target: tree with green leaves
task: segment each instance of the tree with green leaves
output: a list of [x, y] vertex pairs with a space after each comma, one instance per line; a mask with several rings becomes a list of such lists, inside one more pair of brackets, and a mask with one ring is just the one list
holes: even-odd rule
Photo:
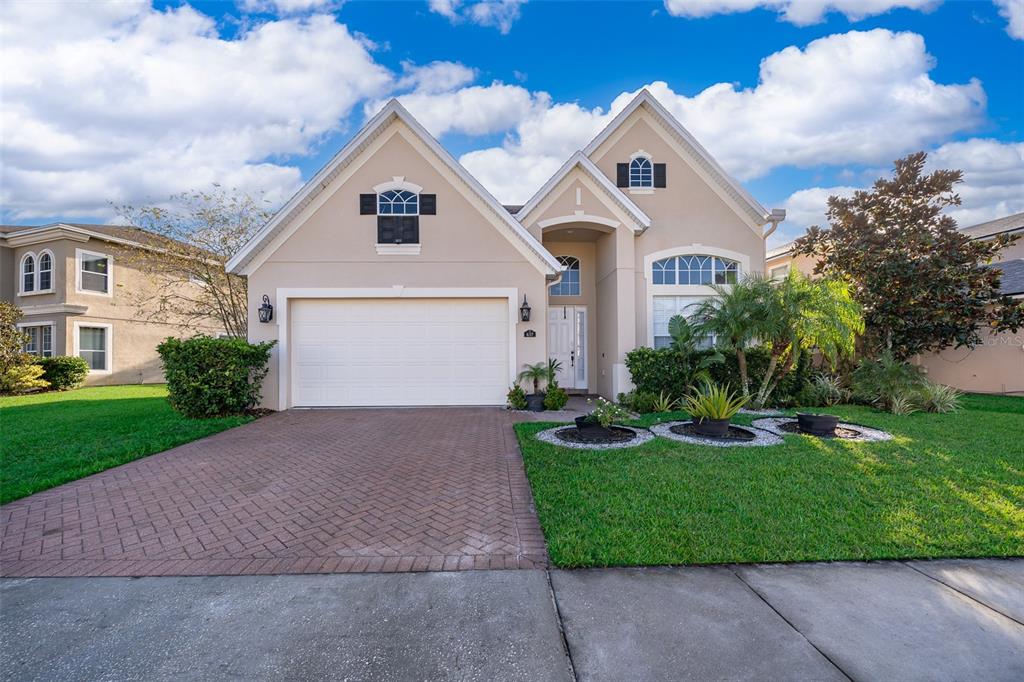
[[896, 161], [893, 177], [878, 179], [870, 190], [856, 192], [852, 198], [829, 197], [828, 206], [829, 228], [813, 227], [795, 243], [794, 254], [806, 254], [818, 260], [815, 273], [845, 279], [851, 284], [853, 295], [864, 309], [866, 350], [874, 357], [887, 350], [900, 361], [950, 346], [973, 347], [981, 343], [980, 329], [1015, 332], [1024, 326], [1024, 304], [1000, 294], [1001, 271], [988, 266], [1000, 251], [1018, 238], [1004, 235], [985, 240], [973, 240], [958, 230], [955, 220], [943, 212], [961, 202], [953, 187], [963, 179], [960, 170], [938, 170], [925, 175], [926, 153], [920, 152]]
[[770, 358], [758, 390], [752, 401], [754, 408], [764, 407], [781, 380], [798, 364], [803, 352], [816, 352], [829, 364], [834, 365], [841, 357], [853, 355], [858, 334], [863, 333], [864, 324], [860, 306], [852, 297], [849, 287], [845, 282], [833, 278], [812, 279], [792, 269], [786, 279], [771, 283], [767, 290], [767, 295], [760, 303], [762, 311], [756, 323], [759, 338], [770, 350]]
[[735, 353], [740, 375], [741, 391], [744, 398], [750, 398], [750, 393], [746, 351], [766, 332], [763, 302], [771, 297], [772, 282], [761, 275], [750, 275], [734, 285], [713, 285], [716, 295], [705, 299], [698, 305], [693, 316], [697, 333], [704, 337], [713, 337], [721, 350]]

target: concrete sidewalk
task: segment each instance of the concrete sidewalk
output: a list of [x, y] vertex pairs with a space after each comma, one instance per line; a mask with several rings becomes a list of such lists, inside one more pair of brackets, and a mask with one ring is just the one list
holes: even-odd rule
[[434, 573], [217, 577], [8, 579], [0, 583], [0, 672], [8, 680], [323, 679], [368, 680], [834, 680], [1024, 680], [1024, 560], [977, 560], [557, 571], [491, 571]]

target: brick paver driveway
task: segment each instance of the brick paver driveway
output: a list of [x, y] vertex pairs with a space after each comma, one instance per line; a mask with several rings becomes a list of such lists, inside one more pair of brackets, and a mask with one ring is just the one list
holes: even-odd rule
[[0, 507], [3, 536], [0, 545], [0, 573], [6, 576], [263, 574], [533, 567], [546, 564], [545, 548], [508, 413], [497, 408], [350, 410], [297, 410], [281, 413]]

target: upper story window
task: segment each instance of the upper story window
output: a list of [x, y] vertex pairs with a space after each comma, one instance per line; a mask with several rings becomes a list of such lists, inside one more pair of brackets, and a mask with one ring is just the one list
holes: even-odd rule
[[436, 195], [421, 193], [422, 188], [398, 176], [393, 181], [374, 186], [375, 194], [360, 194], [360, 215], [377, 214], [377, 239], [378, 253], [403, 253], [416, 255], [418, 247], [411, 246], [420, 244], [419, 226], [420, 216], [436, 214]]
[[566, 268], [562, 273], [562, 279], [557, 283], [549, 288], [550, 295], [555, 296], [577, 296], [581, 295], [580, 271], [580, 262], [578, 258], [570, 256], [560, 256], [556, 259]]
[[650, 159], [644, 156], [639, 156], [630, 161], [629, 172], [629, 187], [646, 188], [651, 188], [654, 186], [653, 181], [653, 165]]
[[30, 253], [24, 256], [21, 263], [21, 293], [29, 293], [35, 291], [35, 264], [36, 262], [34, 254]]
[[709, 286], [713, 284], [735, 284], [739, 277], [739, 262], [717, 256], [694, 254], [677, 256], [655, 261], [652, 266], [652, 283], [656, 285], [700, 285]]
[[80, 249], [76, 252], [78, 264], [77, 288], [80, 292], [110, 295], [111, 291], [111, 279], [112, 261], [111, 257], [105, 254], [86, 251]]
[[38, 290], [43, 291], [52, 289], [53, 259], [52, 255], [48, 252], [44, 252], [39, 255], [38, 270]]

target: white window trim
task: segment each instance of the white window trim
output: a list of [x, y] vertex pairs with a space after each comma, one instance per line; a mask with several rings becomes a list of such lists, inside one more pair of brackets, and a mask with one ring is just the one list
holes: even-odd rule
[[386, 191], [393, 190], [403, 190], [412, 192], [418, 195], [423, 192], [423, 187], [411, 182], [406, 181], [404, 176], [393, 176], [393, 180], [376, 185], [372, 188], [376, 194], [380, 194]]
[[112, 324], [86, 321], [73, 321], [73, 356], [80, 357], [80, 328], [102, 328], [106, 330], [106, 336], [105, 369], [99, 370], [89, 368], [89, 374], [111, 374], [113, 362], [113, 329]]
[[[76, 249], [76, 292], [87, 295], [102, 296], [110, 298], [113, 296], [114, 282], [114, 258], [109, 254], [81, 249]], [[85, 255], [106, 258], [108, 262], [107, 283], [107, 292], [101, 292], [90, 290], [84, 290], [81, 285], [82, 273], [82, 257]]]
[[277, 336], [278, 388], [279, 407], [283, 410], [292, 407], [290, 366], [291, 362], [289, 338], [290, 332], [288, 316], [290, 299], [308, 298], [377, 299], [413, 298], [503, 298], [508, 300], [509, 341], [509, 384], [515, 384], [517, 375], [517, 343], [520, 324], [527, 325], [536, 323], [520, 323], [519, 308], [522, 292], [517, 288], [429, 288], [396, 286], [384, 288], [278, 288], [274, 294], [275, 320], [278, 330]]
[[[653, 158], [650, 153], [641, 149], [630, 156], [629, 169], [629, 184], [628, 189], [630, 194], [636, 194], [645, 195], [654, 194], [654, 163]], [[634, 186], [631, 184], [632, 178], [631, 168], [632, 162], [639, 158], [643, 158], [647, 160], [651, 166], [651, 186], [640, 185]]]
[[[45, 321], [29, 322], [20, 322], [15, 325], [19, 330], [32, 327], [49, 327], [51, 331], [51, 343], [54, 347], [51, 348], [51, 357], [56, 357], [57, 355], [55, 346], [56, 344], [56, 326], [54, 321], [50, 320]], [[38, 357], [42, 357], [42, 349], [40, 348]]]
[[655, 295], [678, 296], [701, 296], [708, 297], [717, 295], [713, 287], [706, 285], [654, 285], [652, 275], [653, 263], [668, 257], [690, 255], [710, 255], [729, 259], [739, 263], [739, 278], [751, 272], [749, 256], [742, 253], [701, 244], [693, 244], [654, 252], [645, 256], [643, 274], [646, 292], [646, 324], [647, 346], [654, 347], [654, 328], [653, 311]]
[[[575, 294], [557, 294], [551, 293], [551, 288], [561, 283], [561, 280], [555, 281], [548, 285], [548, 295], [557, 298], [571, 298], [582, 297], [584, 290], [582, 286], [582, 261], [579, 257], [572, 254], [564, 254], [560, 256], [556, 256], [556, 259], [561, 258], [572, 258], [576, 260], [578, 267], [578, 271], [580, 274], [579, 293]], [[563, 265], [566, 269], [568, 267]], [[568, 271], [567, 269], [562, 272]]]
[[421, 254], [421, 243], [418, 242], [413, 244], [402, 243], [400, 244], [386, 244], [376, 243], [376, 253], [379, 255], [394, 255], [417, 256]]
[[[22, 297], [38, 295], [50, 294], [54, 293], [55, 268], [56, 260], [52, 251], [47, 248], [37, 253], [31, 251], [24, 253], [19, 261], [17, 270], [18, 284], [18, 296]], [[39, 285], [40, 281], [40, 260], [43, 254], [49, 255], [51, 259], [51, 280], [49, 289], [41, 290]], [[34, 265], [33, 276], [33, 291], [24, 291], [24, 266], [25, 260], [30, 257], [33, 258]]]

